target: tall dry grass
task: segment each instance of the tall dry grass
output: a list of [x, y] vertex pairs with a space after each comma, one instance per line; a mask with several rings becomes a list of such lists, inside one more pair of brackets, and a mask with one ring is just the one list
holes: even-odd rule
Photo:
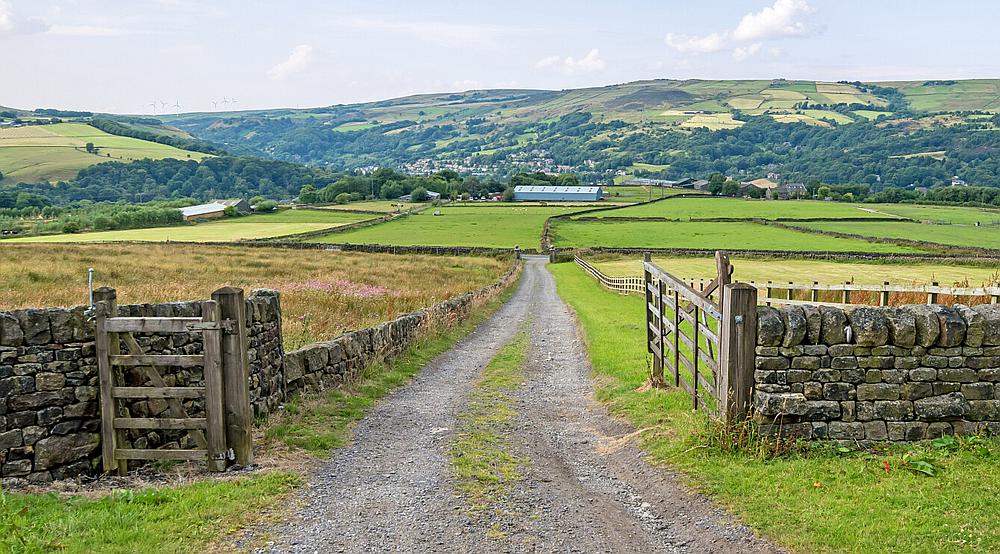
[[87, 267], [95, 268], [95, 285], [117, 288], [119, 303], [147, 303], [208, 298], [212, 291], [223, 286], [237, 286], [245, 289], [272, 288], [282, 292], [283, 330], [289, 348], [327, 339], [352, 329], [363, 328], [483, 286], [497, 279], [507, 267], [505, 262], [489, 258], [396, 255], [228, 246], [164, 245], [100, 245], [70, 244], [62, 245], [0, 245], [0, 309], [78, 305], [87, 303]]

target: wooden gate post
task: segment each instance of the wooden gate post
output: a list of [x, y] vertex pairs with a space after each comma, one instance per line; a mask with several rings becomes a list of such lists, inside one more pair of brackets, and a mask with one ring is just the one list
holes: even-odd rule
[[243, 288], [224, 287], [212, 293], [212, 298], [219, 306], [222, 320], [232, 320], [232, 327], [224, 331], [222, 338], [222, 369], [224, 385], [225, 422], [227, 445], [232, 449], [237, 463], [245, 467], [253, 463], [252, 435], [252, 415], [249, 396], [249, 366], [247, 348], [246, 307]]
[[724, 286], [721, 299], [722, 317], [720, 328], [720, 351], [719, 376], [720, 412], [727, 423], [735, 423], [747, 417], [750, 410], [754, 380], [757, 321], [756, 311], [757, 301], [757, 289], [743, 282]]
[[104, 471], [109, 472], [116, 467], [119, 475], [125, 475], [127, 471], [127, 460], [115, 460], [115, 449], [120, 448], [127, 448], [125, 430], [115, 430], [113, 423], [114, 419], [121, 416], [119, 402], [113, 399], [112, 393], [115, 371], [108, 363], [108, 356], [120, 354], [120, 342], [118, 333], [106, 333], [103, 328], [103, 323], [106, 318], [118, 317], [116, 288], [101, 287], [93, 290], [93, 299], [97, 312], [95, 328], [95, 344], [101, 381], [100, 386], [102, 421], [101, 433]]
[[[217, 328], [203, 330], [204, 381], [205, 385], [205, 406], [207, 430], [207, 464], [210, 471], [224, 471], [226, 464], [226, 447], [224, 403], [223, 399], [224, 389], [222, 370], [222, 361], [221, 330]], [[218, 304], [213, 301], [201, 302], [202, 322], [219, 324], [221, 319]]]

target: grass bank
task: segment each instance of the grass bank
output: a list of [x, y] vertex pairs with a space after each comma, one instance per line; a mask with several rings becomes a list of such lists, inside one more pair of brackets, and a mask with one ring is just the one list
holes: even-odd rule
[[690, 485], [716, 499], [756, 530], [795, 550], [814, 552], [956, 552], [1000, 550], [1000, 504], [994, 500], [1000, 493], [1000, 440], [971, 438], [906, 445], [885, 445], [866, 450], [853, 450], [822, 442], [775, 457], [746, 450], [720, 446], [703, 414], [691, 412], [689, 398], [675, 390], [642, 390], [647, 374], [643, 302], [639, 296], [623, 296], [605, 290], [573, 264], [549, 265], [556, 278], [560, 294], [577, 312], [595, 374], [596, 397], [644, 432], [639, 443], [655, 462], [666, 463], [686, 474]]
[[189, 485], [141, 490], [118, 490], [98, 499], [79, 496], [61, 497], [55, 494], [0, 494], [0, 551], [15, 553], [65, 552], [70, 553], [134, 553], [138, 552], [179, 553], [191, 552], [248, 524], [258, 517], [261, 510], [278, 502], [302, 480], [299, 476], [286, 472], [275, 472], [241, 479], [209, 480]]

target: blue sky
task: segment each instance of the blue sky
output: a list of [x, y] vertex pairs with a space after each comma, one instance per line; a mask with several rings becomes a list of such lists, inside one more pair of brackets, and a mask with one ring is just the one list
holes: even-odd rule
[[777, 78], [873, 80], [1000, 77], [999, 1], [845, 0], [630, 1], [590, 2], [555, 0], [487, 2], [351, 0], [340, 1], [60, 0], [0, 0], [0, 105], [30, 108], [45, 106], [131, 113], [152, 113], [151, 101], [161, 101], [155, 112], [317, 106], [388, 98], [415, 93], [503, 87], [563, 89], [655, 78]]

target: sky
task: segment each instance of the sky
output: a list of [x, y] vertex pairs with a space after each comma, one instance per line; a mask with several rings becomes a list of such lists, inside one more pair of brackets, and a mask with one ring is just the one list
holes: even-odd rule
[[658, 78], [860, 80], [1000, 78], [999, 2], [992, 0], [699, 0], [624, 0], [608, 1], [550, 0], [488, 2], [352, 0], [329, 1], [75, 0], [0, 0], [0, 105], [28, 109], [42, 107], [139, 114], [286, 107], [310, 107], [384, 99], [419, 93], [491, 88], [567, 89]]

